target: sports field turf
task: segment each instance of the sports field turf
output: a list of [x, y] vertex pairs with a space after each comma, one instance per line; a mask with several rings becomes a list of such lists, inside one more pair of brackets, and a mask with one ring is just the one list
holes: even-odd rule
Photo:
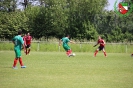
[[133, 88], [133, 57], [131, 57], [129, 53], [107, 53], [109, 57], [104, 57], [103, 53], [98, 53], [97, 57], [93, 57], [93, 53], [89, 53], [85, 52], [86, 53], [80, 52], [75, 52], [76, 56], [74, 57], [66, 57], [66, 56], [65, 52], [32, 52], [31, 50], [31, 55], [27, 55], [27, 56], [22, 53], [23, 61], [23, 63], [28, 67], [23, 69], [21, 69], [19, 63], [17, 65], [18, 69], [12, 69], [12, 66], [14, 58], [14, 51], [0, 51], [0, 88]]

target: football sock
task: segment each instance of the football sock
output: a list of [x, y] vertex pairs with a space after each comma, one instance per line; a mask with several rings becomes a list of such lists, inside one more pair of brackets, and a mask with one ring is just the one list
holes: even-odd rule
[[69, 57], [69, 51], [68, 51], [66, 53]]
[[20, 65], [23, 66], [22, 58], [20, 56], [19, 61]]
[[17, 67], [16, 66], [18, 59], [16, 58], [15, 57], [13, 67]]
[[98, 52], [98, 50], [96, 50], [94, 54], [95, 57]]
[[72, 52], [72, 50], [69, 50], [65, 53], [69, 56]]
[[106, 53], [107, 52], [104, 52], [104, 56], [107, 56]]
[[26, 50], [26, 56], [27, 54], [27, 48]]
[[69, 56], [72, 52], [72, 50], [68, 50], [69, 54]]
[[30, 48], [28, 51], [28, 55], [30, 52]]

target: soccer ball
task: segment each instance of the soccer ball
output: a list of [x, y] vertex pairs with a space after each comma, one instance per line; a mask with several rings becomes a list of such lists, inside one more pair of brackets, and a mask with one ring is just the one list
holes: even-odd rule
[[77, 54], [73, 53], [73, 57], [74, 56]]

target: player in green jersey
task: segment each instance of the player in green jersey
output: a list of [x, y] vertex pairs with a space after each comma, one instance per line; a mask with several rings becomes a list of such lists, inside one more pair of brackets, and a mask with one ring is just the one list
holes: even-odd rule
[[23, 65], [21, 54], [21, 49], [24, 49], [25, 52], [25, 48], [23, 38], [21, 37], [22, 31], [20, 29], [18, 32], [18, 35], [13, 38], [12, 41], [14, 45], [14, 49], [16, 57], [15, 57], [14, 61], [13, 68], [16, 69], [16, 65], [19, 59], [19, 62], [21, 66], [21, 68], [25, 68], [27, 67]]
[[68, 42], [72, 43], [76, 43], [74, 42], [69, 40], [70, 36], [68, 34], [67, 36], [62, 38], [59, 43], [59, 47], [61, 45], [61, 41], [63, 46], [63, 47], [66, 52], [67, 56], [70, 56], [68, 57], [73, 56], [74, 56], [72, 53], [72, 51], [69, 45], [68, 46]]

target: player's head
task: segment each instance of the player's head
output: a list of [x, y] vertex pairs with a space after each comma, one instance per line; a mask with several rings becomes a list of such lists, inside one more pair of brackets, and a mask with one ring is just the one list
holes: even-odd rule
[[66, 37], [70, 38], [70, 35], [68, 34], [67, 33]]
[[18, 30], [18, 35], [21, 35], [22, 34], [22, 30]]
[[27, 33], [28, 37], [30, 34], [31, 33]]
[[101, 36], [98, 36], [98, 39], [101, 39]]

